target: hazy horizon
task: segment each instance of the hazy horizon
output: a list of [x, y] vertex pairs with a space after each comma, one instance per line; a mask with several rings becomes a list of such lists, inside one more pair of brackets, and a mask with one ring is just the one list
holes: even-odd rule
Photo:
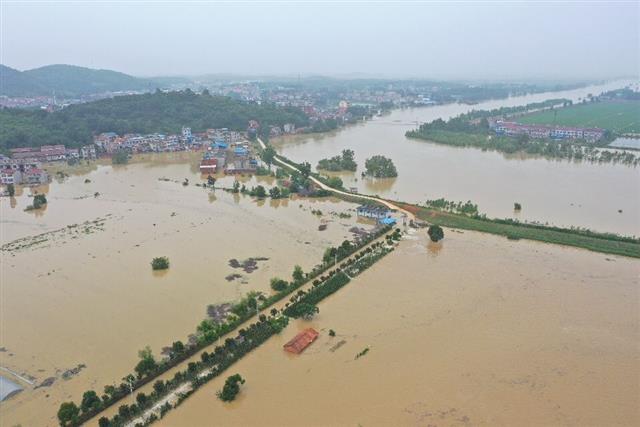
[[454, 3], [346, 3], [185, 3], [111, 3], [3, 2], [0, 6], [2, 64], [21, 70], [53, 64], [68, 64], [100, 69], [110, 69], [138, 76], [199, 76], [203, 75], [364, 77], [375, 78], [411, 78], [461, 80], [574, 80], [637, 77], [639, 72], [639, 7], [637, 2], [598, 3]]

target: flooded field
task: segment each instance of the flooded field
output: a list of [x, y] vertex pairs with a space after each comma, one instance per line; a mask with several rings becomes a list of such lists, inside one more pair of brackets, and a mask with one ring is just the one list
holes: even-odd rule
[[[84, 391], [94, 388], [101, 394], [103, 385], [118, 381], [134, 369], [138, 350], [149, 344], [157, 357], [162, 347], [178, 339], [185, 341], [206, 314], [206, 305], [235, 300], [250, 290], [269, 291], [269, 278], [278, 276], [289, 279], [295, 263], [307, 270], [320, 261], [325, 248], [352, 237], [349, 229], [356, 224], [356, 217], [338, 218], [339, 212], [350, 213], [354, 205], [332, 199], [313, 200], [259, 201], [218, 190], [212, 193], [193, 184], [202, 180], [197, 173], [198, 153], [182, 153], [174, 155], [156, 155], [137, 158], [127, 166], [95, 165], [80, 169], [46, 187], [33, 190], [46, 193], [49, 205], [41, 211], [24, 212], [30, 202], [30, 189], [19, 190], [14, 200], [0, 200], [2, 259], [2, 323], [0, 365], [24, 378], [26, 382], [4, 370], [0, 374], [26, 389], [0, 405], [0, 417], [2, 426], [57, 426], [56, 413], [61, 401], [80, 399]], [[254, 257], [265, 258], [252, 273], [230, 266], [230, 259], [245, 260]], [[172, 267], [167, 272], [153, 273], [149, 263], [155, 256], [168, 256]], [[232, 186], [232, 176], [219, 179], [217, 186]], [[244, 178], [248, 186], [257, 184], [254, 178]], [[269, 177], [259, 182], [269, 186], [274, 184]], [[322, 221], [328, 225], [326, 231], [317, 230]], [[320, 209], [322, 217], [310, 212]], [[182, 186], [186, 177], [191, 184]]]
[[[640, 286], [638, 261], [575, 249], [523, 241], [515, 242], [489, 235], [448, 231], [442, 245], [427, 243], [423, 232], [401, 242], [399, 249], [319, 305], [321, 313], [311, 322], [297, 321], [228, 370], [228, 374], [240, 373], [246, 380], [237, 401], [225, 405], [215, 397], [227, 375], [223, 375], [199, 390], [158, 424], [164, 426], [403, 426], [554, 426], [558, 425], [629, 426], [640, 424]], [[282, 345], [297, 332], [311, 325], [322, 334], [300, 357], [283, 352]], [[329, 328], [336, 331], [335, 338], [328, 335]], [[367, 347], [369, 353], [355, 359]]]
[[[552, 98], [566, 98], [577, 101], [590, 93], [594, 95], [613, 88], [625, 86], [627, 81], [569, 91], [539, 94], [485, 102], [474, 106], [457, 104], [394, 111], [388, 115], [329, 134], [287, 137], [272, 141], [281, 153], [295, 161], [308, 161], [315, 167], [320, 159], [340, 154], [341, 150], [348, 148], [354, 150], [358, 164], [358, 172], [341, 174], [346, 187], [357, 187], [360, 192], [379, 195], [387, 198], [411, 202], [421, 202], [442, 197], [455, 201], [472, 201], [479, 205], [480, 211], [491, 217], [510, 217], [568, 227], [579, 226], [604, 231], [640, 236], [640, 169], [619, 164], [597, 164], [556, 160], [520, 155], [509, 155], [472, 148], [459, 148], [405, 138], [404, 133], [422, 123], [440, 118], [446, 119], [474, 109], [488, 109], [532, 103]], [[391, 179], [360, 178], [365, 159], [379, 153], [391, 158], [397, 166], [399, 177]], [[522, 210], [515, 214], [513, 207], [515, 202], [522, 204]]]

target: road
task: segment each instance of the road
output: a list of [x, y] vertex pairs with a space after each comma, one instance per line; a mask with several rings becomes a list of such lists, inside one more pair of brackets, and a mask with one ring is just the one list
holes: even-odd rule
[[[380, 198], [373, 196], [352, 193], [344, 191], [328, 186], [313, 176], [309, 176], [310, 180], [323, 189], [331, 192], [335, 194], [339, 194], [352, 197], [356, 197], [381, 203], [390, 209], [399, 211], [412, 220], [416, 219], [414, 214], [385, 199]], [[282, 159], [277, 155], [273, 158], [277, 163], [287, 168], [295, 171], [301, 173], [299, 169], [294, 165]], [[262, 149], [266, 149], [266, 144], [259, 138], [256, 138]]]

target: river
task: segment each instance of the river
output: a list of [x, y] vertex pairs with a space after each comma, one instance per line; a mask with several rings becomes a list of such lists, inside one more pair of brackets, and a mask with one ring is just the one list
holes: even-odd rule
[[[520, 155], [510, 155], [473, 148], [460, 148], [405, 138], [404, 133], [420, 124], [440, 118], [447, 119], [474, 109], [489, 109], [527, 104], [553, 98], [566, 98], [576, 101], [583, 98], [626, 85], [625, 81], [567, 91], [535, 94], [485, 102], [475, 105], [453, 104], [393, 111], [389, 114], [327, 134], [284, 137], [273, 141], [279, 151], [294, 161], [309, 161], [314, 167], [320, 159], [337, 155], [344, 149], [354, 149], [358, 166], [358, 173], [340, 173], [346, 187], [357, 187], [360, 192], [379, 195], [390, 199], [414, 202], [440, 198], [457, 201], [471, 201], [479, 205], [480, 211], [490, 217], [511, 218], [552, 224], [565, 227], [578, 226], [603, 231], [640, 236], [640, 169], [618, 164], [594, 164]], [[365, 159], [379, 153], [391, 158], [397, 166], [399, 177], [391, 179], [360, 178]], [[523, 205], [520, 213], [513, 210], [515, 201]]]

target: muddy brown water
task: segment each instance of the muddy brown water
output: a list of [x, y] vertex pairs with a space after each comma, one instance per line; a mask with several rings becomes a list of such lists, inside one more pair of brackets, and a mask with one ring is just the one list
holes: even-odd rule
[[[269, 291], [269, 279], [275, 275], [289, 280], [295, 263], [307, 270], [320, 261], [325, 248], [352, 236], [348, 229], [356, 225], [370, 228], [371, 224], [357, 222], [357, 217], [339, 218], [331, 213], [353, 213], [355, 205], [332, 199], [313, 200], [259, 201], [217, 190], [213, 193], [192, 184], [202, 181], [197, 172], [198, 153], [180, 153], [176, 155], [142, 156], [127, 166], [95, 165], [70, 172], [68, 178], [37, 189], [20, 189], [12, 203], [7, 198], [0, 201], [2, 245], [20, 238], [27, 242], [16, 249], [1, 252], [2, 312], [0, 347], [7, 349], [0, 356], [0, 365], [33, 380], [35, 386], [51, 376], [57, 378], [51, 386], [35, 389], [7, 373], [6, 377], [26, 389], [0, 405], [1, 425], [57, 426], [56, 411], [63, 400], [79, 401], [84, 391], [94, 388], [101, 395], [103, 385], [117, 382], [134, 368], [138, 350], [149, 344], [157, 357], [162, 347], [180, 339], [184, 341], [206, 315], [207, 305], [236, 300], [250, 290]], [[45, 211], [23, 212], [33, 191], [46, 192], [49, 203]], [[252, 257], [266, 257], [254, 272], [248, 273], [229, 267], [229, 259], [245, 260]], [[172, 267], [166, 272], [152, 273], [149, 261], [155, 256], [168, 256]], [[87, 365], [68, 380], [61, 379], [63, 372], [82, 364]], [[229, 282], [225, 277], [238, 271], [243, 278]], [[233, 177], [221, 177], [219, 185], [231, 186]], [[329, 222], [326, 231], [317, 231], [322, 219]], [[256, 179], [245, 177], [247, 185], [257, 185]], [[259, 180], [263, 185], [272, 185], [273, 181], [268, 178]], [[311, 209], [322, 210], [323, 217], [312, 214]], [[182, 186], [183, 178], [189, 178], [191, 185]]]
[[[426, 242], [423, 232], [401, 242], [399, 249], [319, 305], [320, 313], [312, 322], [297, 321], [229, 369], [228, 374], [240, 373], [246, 381], [236, 402], [224, 404], [214, 396], [224, 383], [225, 375], [208, 383], [160, 421], [160, 426], [472, 426], [558, 426], [562, 425], [631, 426], [640, 424], [640, 318], [640, 263], [636, 260], [593, 253], [588, 251], [523, 241], [513, 242], [499, 237], [471, 232], [459, 233], [449, 230], [443, 243], [436, 245]], [[298, 357], [284, 351], [282, 345], [299, 331], [310, 326], [321, 332], [321, 337]], [[355, 356], [367, 347], [369, 352], [356, 360]], [[337, 331], [335, 338], [328, 335], [329, 328]]]
[[[592, 86], [570, 91], [545, 93], [484, 102], [477, 105], [454, 104], [394, 111], [390, 114], [328, 134], [291, 136], [272, 140], [281, 153], [297, 162], [308, 161], [315, 167], [320, 159], [337, 155], [344, 149], [354, 149], [358, 166], [358, 172], [340, 174], [347, 188], [356, 187], [360, 192], [379, 195], [391, 199], [417, 203], [442, 197], [455, 201], [471, 201], [479, 205], [480, 211], [492, 217], [537, 221], [565, 227], [578, 226], [604, 231], [640, 236], [640, 168], [618, 164], [599, 164], [552, 159], [522, 155], [506, 155], [502, 153], [471, 148], [454, 147], [406, 138], [404, 132], [416, 128], [418, 124], [440, 118], [445, 119], [470, 111], [520, 105], [563, 97], [577, 101], [590, 93], [594, 95], [613, 88], [624, 86], [627, 82], [615, 82], [604, 85]], [[365, 159], [380, 153], [392, 159], [397, 167], [399, 176], [391, 179], [361, 178]], [[523, 205], [520, 213], [513, 210], [515, 201]]]

